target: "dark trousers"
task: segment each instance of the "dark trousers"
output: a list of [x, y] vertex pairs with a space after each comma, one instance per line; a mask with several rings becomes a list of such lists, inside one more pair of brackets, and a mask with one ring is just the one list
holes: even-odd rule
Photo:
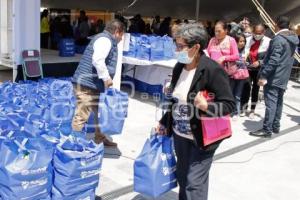
[[230, 83], [233, 95], [234, 95], [236, 104], [236, 108], [234, 113], [235, 115], [239, 115], [240, 113], [241, 102], [241, 98], [243, 91], [246, 80], [240, 80], [230, 79]]
[[41, 48], [48, 49], [48, 45], [50, 33], [41, 33]]
[[180, 189], [179, 194], [179, 200], [207, 200], [208, 198], [209, 173], [213, 159], [215, 151], [206, 152], [202, 150], [194, 144], [194, 142], [174, 134], [174, 140], [175, 150], [177, 157], [177, 177]]
[[245, 83], [241, 101], [242, 109], [243, 112], [247, 110], [248, 108], [248, 103], [251, 95], [251, 111], [254, 112], [258, 101], [259, 91], [260, 88], [257, 83], [258, 83], [258, 71], [256, 70], [254, 71], [249, 71], [249, 76], [250, 74], [249, 80], [250, 81]]
[[264, 94], [266, 109], [264, 123], [263, 127], [266, 132], [271, 133], [275, 130], [277, 132], [280, 128], [280, 121], [282, 116], [283, 104], [283, 98], [285, 91], [285, 90], [280, 88], [266, 85], [264, 88]]

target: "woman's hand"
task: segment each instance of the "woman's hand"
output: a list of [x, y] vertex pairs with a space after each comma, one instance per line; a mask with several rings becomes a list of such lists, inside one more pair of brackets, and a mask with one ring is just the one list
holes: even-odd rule
[[258, 68], [260, 65], [259, 61], [255, 61], [257, 62], [254, 62], [251, 66], [254, 68]]
[[159, 123], [155, 130], [158, 135], [167, 135], [167, 130], [164, 125], [163, 125]]
[[217, 62], [221, 65], [224, 63], [225, 59], [225, 57], [223, 56], [219, 58]]
[[194, 105], [199, 109], [205, 112], [207, 112], [208, 108], [208, 103], [206, 99], [203, 95], [202, 92], [198, 92], [198, 93], [195, 98], [194, 101]]

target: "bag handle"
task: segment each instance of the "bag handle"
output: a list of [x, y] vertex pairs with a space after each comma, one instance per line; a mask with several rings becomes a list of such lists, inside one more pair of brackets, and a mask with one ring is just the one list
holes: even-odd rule
[[26, 150], [25, 146], [29, 139], [28, 138], [24, 138], [21, 143], [19, 141], [15, 140], [14, 141], [15, 144], [19, 147], [18, 151], [21, 152], [22, 151], [26, 151]]
[[15, 132], [14, 131], [10, 131], [7, 135], [8, 138], [11, 138]]
[[117, 93], [117, 90], [114, 88], [110, 88], [112, 87], [108, 88], [106, 91], [106, 94], [110, 94], [110, 93], [114, 95], [115, 97]]

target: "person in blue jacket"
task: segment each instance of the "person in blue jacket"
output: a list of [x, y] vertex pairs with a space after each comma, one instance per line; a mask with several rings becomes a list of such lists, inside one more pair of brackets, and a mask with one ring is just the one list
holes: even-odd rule
[[278, 134], [280, 131], [280, 122], [282, 114], [283, 104], [283, 99], [291, 73], [292, 68], [294, 60], [294, 54], [299, 43], [299, 40], [295, 32], [289, 30], [290, 24], [290, 19], [285, 16], [279, 16], [276, 21], [276, 26], [277, 32], [271, 42], [265, 58], [261, 69], [258, 75], [259, 80], [258, 83], [260, 86], [264, 86], [264, 93], [266, 109], [263, 127], [262, 129], [252, 132], [250, 132], [250, 135], [262, 137], [271, 137], [273, 133]]

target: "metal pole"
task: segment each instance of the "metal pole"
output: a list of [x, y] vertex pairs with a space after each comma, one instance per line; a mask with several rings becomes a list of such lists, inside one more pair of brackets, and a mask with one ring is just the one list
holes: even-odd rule
[[199, 19], [199, 14], [200, 4], [200, 0], [196, 0], [196, 11], [195, 18], [197, 22]]

